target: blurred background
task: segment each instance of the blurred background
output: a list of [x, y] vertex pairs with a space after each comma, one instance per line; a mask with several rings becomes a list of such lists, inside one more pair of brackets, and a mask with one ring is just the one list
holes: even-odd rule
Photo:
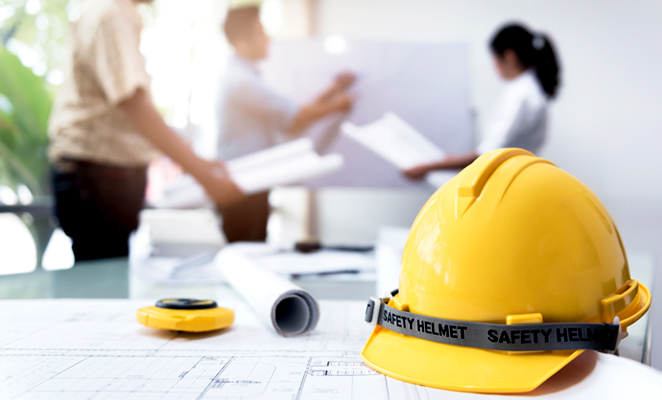
[[[317, 39], [331, 43], [367, 42], [461, 44], [466, 49], [465, 70], [461, 77], [445, 76], [448, 80], [464, 79], [468, 127], [462, 134], [467, 146], [478, 142], [489, 110], [496, 100], [503, 85], [493, 66], [487, 42], [497, 28], [506, 22], [519, 21], [552, 37], [563, 72], [558, 98], [549, 107], [547, 141], [539, 154], [579, 178], [597, 194], [614, 217], [627, 251], [645, 251], [659, 262], [662, 256], [662, 123], [662, 81], [659, 70], [662, 63], [662, 4], [658, 1], [565, 0], [545, 1], [509, 0], [266, 0], [259, 11], [262, 24], [275, 43]], [[0, 255], [0, 275], [36, 270], [70, 268], [74, 262], [67, 236], [58, 229], [52, 212], [53, 200], [48, 175], [48, 119], [54, 95], [64, 80], [65, 48], [71, 23], [78, 20], [83, 0], [0, 0]], [[158, 0], [138, 7], [145, 26], [139, 47], [146, 59], [154, 103], [167, 122], [204, 157], [215, 157], [215, 89], [233, 52], [220, 29], [229, 4], [218, 0]], [[297, 240], [310, 234], [327, 243], [370, 243], [376, 240], [378, 227], [386, 225], [409, 226], [434, 188], [421, 185], [363, 185], [338, 181], [277, 189], [271, 192], [272, 216], [269, 228], [270, 241]], [[169, 168], [161, 165], [150, 171], [150, 188], [157, 197]]]

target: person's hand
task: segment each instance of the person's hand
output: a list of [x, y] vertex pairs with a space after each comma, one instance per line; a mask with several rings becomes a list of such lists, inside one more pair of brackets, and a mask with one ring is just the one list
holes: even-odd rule
[[337, 75], [334, 82], [337, 86], [339, 90], [345, 90], [351, 86], [356, 80], [356, 75], [349, 71], [345, 71]]
[[408, 178], [414, 180], [419, 180], [425, 177], [426, 174], [430, 171], [430, 167], [426, 164], [422, 164], [422, 165], [415, 166], [410, 168], [403, 171], [401, 172]]
[[200, 176], [195, 176], [203, 186], [207, 193], [218, 206], [222, 207], [229, 206], [236, 203], [246, 197], [246, 196], [231, 178], [228, 173], [225, 164], [219, 161], [201, 160], [202, 167]]
[[355, 98], [347, 93], [342, 93], [335, 96], [331, 99], [331, 106], [333, 110], [343, 112], [347, 112], [351, 110], [355, 102]]

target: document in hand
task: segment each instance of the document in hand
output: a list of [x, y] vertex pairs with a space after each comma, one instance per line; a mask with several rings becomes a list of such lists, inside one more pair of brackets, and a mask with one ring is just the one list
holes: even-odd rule
[[[277, 186], [300, 183], [330, 174], [342, 168], [344, 161], [343, 156], [339, 154], [319, 155], [313, 150], [313, 142], [308, 138], [303, 138], [294, 141], [228, 161], [226, 163], [229, 174], [243, 192], [247, 194], [259, 193]], [[209, 203], [204, 190], [191, 176], [186, 175], [179, 178], [165, 190], [163, 198], [155, 205], [160, 208], [192, 208], [204, 206]]]
[[343, 133], [378, 155], [399, 169], [404, 170], [425, 163], [440, 160], [445, 157], [445, 152], [395, 114], [387, 111], [381, 118], [367, 125], [358, 126], [348, 122], [344, 122], [341, 128]]
[[279, 146], [232, 160], [227, 162], [227, 168], [231, 176], [243, 192], [250, 194], [260, 192], [276, 186], [298, 183], [325, 176], [342, 168], [344, 161], [343, 156], [339, 154], [332, 154], [321, 156], [314, 151], [312, 139], [303, 138]]

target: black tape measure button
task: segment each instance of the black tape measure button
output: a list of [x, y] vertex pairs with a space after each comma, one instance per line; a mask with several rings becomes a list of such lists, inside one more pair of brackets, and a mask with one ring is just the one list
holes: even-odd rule
[[217, 303], [213, 300], [185, 299], [163, 299], [156, 302], [156, 307], [161, 308], [169, 309], [186, 310], [195, 310], [217, 308]]

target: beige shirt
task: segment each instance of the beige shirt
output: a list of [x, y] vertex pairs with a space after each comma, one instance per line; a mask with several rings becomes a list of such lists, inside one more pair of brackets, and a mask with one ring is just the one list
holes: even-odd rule
[[87, 2], [78, 21], [73, 26], [64, 82], [56, 97], [50, 119], [49, 130], [51, 141], [49, 156], [54, 161], [66, 158], [120, 166], [145, 166], [159, 154], [149, 141], [140, 134], [128, 117], [117, 105], [123, 101], [132, 97], [139, 87], [149, 92], [150, 78], [146, 71], [144, 58], [139, 49], [142, 22], [134, 4], [129, 0], [93, 0]]

